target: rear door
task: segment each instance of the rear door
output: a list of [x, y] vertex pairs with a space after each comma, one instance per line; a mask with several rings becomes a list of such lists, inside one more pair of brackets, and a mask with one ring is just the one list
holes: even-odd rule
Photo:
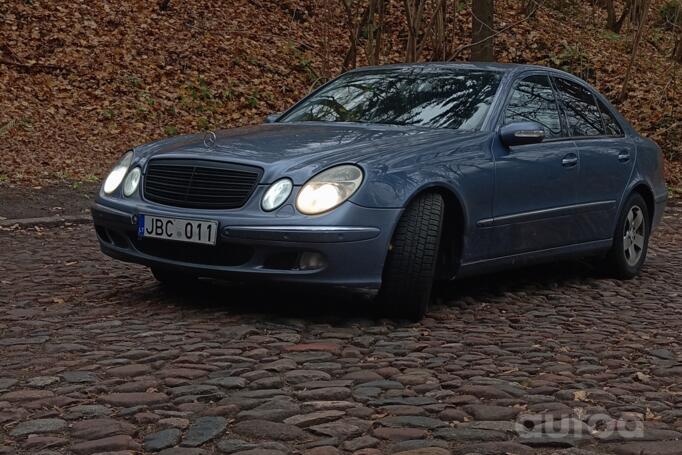
[[588, 240], [599, 240], [612, 237], [617, 208], [631, 174], [634, 165], [636, 149], [631, 140], [624, 135], [623, 129], [604, 102], [599, 99], [588, 87], [575, 81], [559, 77], [553, 77], [570, 134], [578, 148], [581, 159], [577, 197], [577, 201], [582, 207], [577, 221], [584, 237]]
[[580, 157], [572, 139], [566, 135], [555, 94], [548, 75], [544, 72], [521, 76], [514, 85], [509, 96], [500, 125], [523, 121], [535, 121], [544, 127], [546, 138], [543, 143], [511, 147], [503, 146], [497, 138], [495, 148], [495, 191], [493, 209], [493, 218], [490, 222], [491, 257], [498, 257], [553, 248], [574, 243], [577, 239], [573, 228], [574, 220], [572, 206], [576, 199]]

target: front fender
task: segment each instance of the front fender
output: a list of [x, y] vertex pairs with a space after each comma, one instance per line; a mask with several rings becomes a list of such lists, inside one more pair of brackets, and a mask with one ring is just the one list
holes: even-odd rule
[[416, 195], [431, 188], [441, 188], [453, 194], [459, 201], [465, 216], [465, 227], [473, 227], [478, 220], [492, 217], [492, 204], [494, 184], [494, 162], [487, 141], [465, 150], [457, 150], [453, 152], [436, 152], [414, 157], [402, 157], [402, 159], [388, 159], [383, 163], [363, 166], [366, 173], [366, 180], [362, 187], [351, 199], [355, 203], [362, 206], [374, 208], [405, 208]]

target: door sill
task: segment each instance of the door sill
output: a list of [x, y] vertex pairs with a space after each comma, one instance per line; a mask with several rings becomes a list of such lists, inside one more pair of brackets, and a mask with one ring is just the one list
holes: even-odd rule
[[490, 259], [480, 260], [461, 264], [455, 279], [492, 272], [499, 270], [524, 266], [544, 262], [551, 262], [557, 260], [573, 257], [579, 257], [608, 251], [612, 245], [613, 239], [604, 239], [576, 244], [522, 253]]

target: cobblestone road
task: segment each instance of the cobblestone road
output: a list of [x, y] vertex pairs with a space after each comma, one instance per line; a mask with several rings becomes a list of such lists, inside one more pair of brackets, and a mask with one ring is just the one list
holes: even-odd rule
[[[584, 264], [565, 264], [491, 276], [464, 282], [444, 292], [442, 300], [422, 323], [411, 325], [373, 318], [366, 303], [318, 295], [209, 284], [177, 294], [161, 289], [144, 268], [115, 262], [100, 255], [90, 225], [0, 232], [0, 453], [127, 453], [160, 452], [164, 455], [218, 453], [263, 454], [308, 453], [503, 454], [557, 453], [682, 454], [682, 261], [682, 206], [669, 211], [651, 247], [648, 262], [642, 276], [626, 284], [600, 276]], [[570, 425], [572, 431], [561, 431], [556, 422]]]

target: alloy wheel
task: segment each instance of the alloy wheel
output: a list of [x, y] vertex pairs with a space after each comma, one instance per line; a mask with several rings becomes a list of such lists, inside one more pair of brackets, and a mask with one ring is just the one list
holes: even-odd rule
[[643, 253], [645, 241], [645, 228], [644, 215], [641, 208], [637, 205], [633, 205], [629, 210], [626, 221], [624, 225], [623, 240], [623, 247], [625, 259], [629, 266], [635, 266], [639, 261]]

